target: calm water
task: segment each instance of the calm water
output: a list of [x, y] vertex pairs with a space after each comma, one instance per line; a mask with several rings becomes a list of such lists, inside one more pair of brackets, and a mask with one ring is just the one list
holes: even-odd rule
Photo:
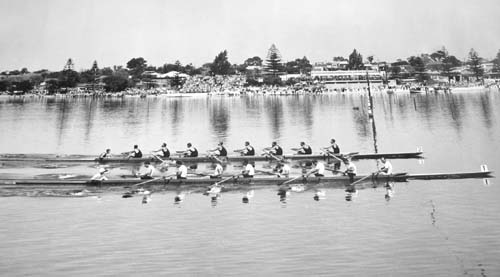
[[[10, 276], [43, 275], [55, 276], [94, 275], [273, 275], [423, 276], [500, 276], [500, 190], [494, 177], [487, 185], [483, 179], [397, 182], [393, 197], [386, 202], [384, 188], [360, 190], [352, 201], [346, 201], [344, 190], [326, 189], [326, 197], [320, 201], [313, 201], [314, 189], [292, 194], [281, 202], [274, 187], [255, 190], [255, 195], [247, 205], [241, 202], [244, 191], [225, 192], [216, 203], [200, 193], [188, 194], [180, 205], [173, 205], [175, 193], [170, 191], [153, 194], [151, 202], [143, 206], [139, 197], [121, 199], [121, 191], [104, 190], [92, 197], [41, 197], [62, 194], [49, 190], [1, 190], [0, 205], [0, 272]], [[366, 109], [367, 95], [274, 96], [153, 98], [96, 99], [84, 98], [0, 98], [0, 153], [98, 154], [109, 147], [116, 153], [129, 150], [133, 144], [139, 144], [144, 152], [158, 148], [164, 140], [172, 150], [183, 150], [189, 140], [202, 152], [212, 148], [221, 140], [231, 149], [241, 148], [247, 139], [259, 150], [277, 139], [285, 149], [297, 146], [300, 141], [309, 142], [317, 152], [320, 146], [327, 146], [331, 137], [336, 138], [343, 152], [389, 152], [412, 151], [421, 146], [425, 153], [425, 160], [392, 160], [396, 171], [426, 172], [475, 171], [484, 163], [494, 172], [499, 169], [500, 143], [500, 94], [497, 89], [480, 93], [409, 95], [375, 95], [375, 127], [368, 119]], [[71, 174], [94, 175], [95, 165], [78, 165], [48, 169], [37, 166], [3, 164], [0, 168], [1, 176], [20, 176]], [[359, 161], [357, 170], [362, 173], [375, 171], [376, 161]], [[112, 168], [110, 175], [131, 174], [131, 167]], [[232, 164], [226, 170], [235, 172], [241, 169]], [[200, 170], [208, 169], [208, 165], [200, 165]], [[266, 168], [262, 162], [257, 168]]]

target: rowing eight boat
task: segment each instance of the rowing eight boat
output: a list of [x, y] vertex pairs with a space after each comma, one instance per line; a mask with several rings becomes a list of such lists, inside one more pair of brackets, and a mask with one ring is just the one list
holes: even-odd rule
[[[391, 175], [363, 175], [355, 176], [354, 180], [360, 180], [364, 178], [368, 181], [377, 182], [391, 181], [398, 182], [403, 182], [414, 179], [426, 180], [441, 179], [489, 178], [493, 176], [491, 171], [482, 171], [478, 172], [466, 172], [444, 173], [418, 174], [399, 173]], [[349, 185], [349, 177], [345, 176], [333, 176], [329, 177], [317, 177], [289, 178], [266, 177], [258, 178], [233, 178], [224, 182], [230, 184], [253, 185], [267, 185], [288, 183], [292, 184], [307, 183], [311, 184], [340, 185]], [[17, 179], [5, 180], [0, 180], [0, 186], [19, 185], [76, 185], [93, 186], [97, 185], [102, 186], [129, 186], [138, 184], [145, 181], [138, 179], [122, 179], [108, 180], [96, 183], [88, 180], [71, 180]], [[151, 185], [162, 185], [166, 186], [171, 185], [207, 186], [220, 181], [223, 179], [194, 178], [190, 179], [156, 178], [148, 183]]]
[[[159, 159], [151, 156], [140, 158], [114, 157], [102, 159], [89, 157], [81, 157], [73, 158], [69, 156], [67, 157], [55, 157], [51, 158], [35, 157], [31, 157], [24, 155], [17, 156], [13, 154], [9, 155], [0, 156], [0, 161], [23, 162], [70, 162], [81, 163], [88, 162], [111, 163], [139, 163], [148, 161], [149, 162], [163, 162]], [[254, 161], [275, 161], [276, 159], [293, 160], [331, 159], [335, 159], [328, 155], [321, 154], [305, 155], [291, 155], [275, 156], [238, 156], [218, 157], [218, 159], [227, 162], [242, 162], [243, 160]], [[423, 152], [403, 152], [381, 153], [355, 154], [350, 156], [353, 160], [366, 159], [378, 159], [384, 157], [390, 159], [402, 159], [421, 158]], [[164, 160], [190, 162], [194, 163], [199, 162], [214, 162], [217, 160], [213, 157], [208, 156], [194, 157], [176, 157], [172, 156], [169, 158], [161, 158]], [[341, 158], [343, 156], [339, 154], [337, 157]]]

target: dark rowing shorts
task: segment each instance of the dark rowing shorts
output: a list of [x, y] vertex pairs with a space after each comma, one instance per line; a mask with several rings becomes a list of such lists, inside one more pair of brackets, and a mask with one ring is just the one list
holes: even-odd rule
[[210, 179], [219, 179], [222, 177], [220, 176], [216, 176], [210, 175]]
[[243, 174], [243, 177], [246, 178], [253, 178], [254, 176], [253, 175]]
[[315, 176], [318, 177], [324, 177], [324, 175], [322, 174], [316, 173]]
[[179, 175], [178, 174], [177, 179], [188, 179], [186, 177], [182, 177]]
[[152, 179], [154, 178], [151, 176], [150, 176], [144, 175], [146, 176], [140, 176], [140, 179], [145, 179], [143, 180]]

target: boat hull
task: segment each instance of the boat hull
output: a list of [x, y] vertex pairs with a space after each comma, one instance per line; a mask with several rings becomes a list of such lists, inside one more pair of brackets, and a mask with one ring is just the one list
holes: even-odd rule
[[[122, 179], [108, 180], [100, 182], [85, 180], [54, 180], [32, 179], [0, 180], [0, 186], [100, 186], [104, 187], [121, 186], [139, 186], [143, 184], [146, 186], [157, 185], [166, 187], [186, 185], [192, 187], [205, 187], [224, 180], [224, 179], [195, 178], [189, 179], [180, 179], [159, 177], [151, 180], [129, 179]], [[234, 177], [224, 181], [224, 185], [243, 185], [247, 186], [260, 185], [304, 184], [324, 184], [327, 186], [346, 186], [350, 184], [349, 177], [341, 175], [342, 176], [318, 177], [282, 178], [272, 177], [246, 178], [241, 178]], [[384, 182], [388, 181], [399, 182], [403, 182], [414, 179], [419, 180], [448, 179], [483, 178], [487, 178], [492, 177], [492, 172], [488, 171], [484, 172], [463, 172], [445, 173], [415, 174], [399, 173], [391, 175], [374, 174], [368, 175], [359, 175], [354, 177], [354, 182], [362, 179], [366, 182]]]
[[[172, 156], [169, 158], [158, 158], [151, 156], [140, 158], [133, 158], [115, 157], [102, 159], [96, 158], [80, 158], [58, 157], [54, 158], [26, 157], [24, 156], [16, 157], [12, 155], [0, 157], [0, 161], [13, 162], [42, 162], [75, 163], [86, 163], [90, 162], [105, 163], [141, 163], [145, 162], [158, 163], [164, 161], [171, 162], [180, 161], [188, 163], [217, 162], [217, 161], [230, 162], [242, 162], [245, 160], [257, 162], [258, 161], [294, 160], [298, 161], [302, 160], [306, 161], [315, 159], [322, 160], [336, 160], [333, 157], [322, 154], [315, 154], [311, 155], [294, 155], [272, 156], [236, 156], [220, 157], [216, 158], [207, 156], [193, 157], [178, 157]], [[423, 152], [393, 152], [391, 153], [372, 153], [349, 155], [353, 160], [368, 159], [378, 159], [384, 157], [390, 159], [409, 159], [422, 158]], [[341, 155], [335, 155], [340, 158], [341, 158]]]

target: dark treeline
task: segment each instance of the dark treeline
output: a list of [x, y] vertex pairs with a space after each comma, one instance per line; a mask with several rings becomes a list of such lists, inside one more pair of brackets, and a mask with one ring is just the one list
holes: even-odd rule
[[[271, 84], [276, 85], [291, 84], [307, 77], [314, 68], [306, 56], [289, 61], [283, 62], [279, 51], [274, 44], [270, 47], [265, 60], [258, 56], [249, 57], [241, 64], [231, 64], [228, 57], [228, 53], [225, 49], [217, 55], [212, 62], [204, 64], [199, 68], [190, 63], [185, 65], [179, 61], [168, 63], [158, 67], [148, 64], [144, 58], [140, 57], [130, 59], [125, 66], [116, 66], [99, 68], [97, 61], [94, 61], [90, 68], [79, 72], [75, 71], [73, 62], [70, 58], [62, 70], [53, 72], [44, 69], [32, 72], [25, 68], [20, 70], [6, 71], [0, 73], [0, 91], [18, 91], [27, 92], [36, 88], [42, 84], [48, 92], [63, 92], [68, 89], [78, 86], [94, 90], [98, 89], [115, 92], [150, 83], [154, 79], [163, 78], [168, 79], [172, 87], [177, 88], [183, 85], [183, 79], [180, 74], [213, 76], [218, 75], [246, 75], [247, 85], [254, 85]], [[374, 56], [368, 56], [365, 61], [360, 53], [355, 49], [347, 58], [339, 56], [333, 58], [333, 63], [341, 64], [343, 65], [332, 70], [365, 70], [367, 65], [385, 71], [389, 77], [393, 79], [414, 78], [421, 82], [427, 80], [429, 71], [438, 72], [444, 76], [451, 73], [456, 67], [465, 66], [479, 79], [484, 75], [484, 68], [482, 64], [487, 62], [472, 48], [466, 61], [461, 61], [451, 54], [444, 48], [430, 54], [422, 54], [404, 59], [399, 59], [394, 63], [380, 62], [374, 63]], [[492, 72], [500, 72], [500, 51], [491, 62], [493, 66]], [[302, 76], [298, 78], [288, 78], [286, 82], [282, 82], [280, 76], [284, 74], [296, 74]]]

